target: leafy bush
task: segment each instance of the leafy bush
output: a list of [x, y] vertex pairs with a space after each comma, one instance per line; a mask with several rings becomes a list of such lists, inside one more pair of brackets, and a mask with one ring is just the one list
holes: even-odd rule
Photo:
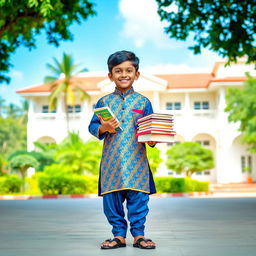
[[70, 167], [59, 164], [52, 164], [54, 165], [44, 167], [44, 172], [40, 174], [38, 178], [38, 182], [39, 188], [43, 194], [47, 195], [68, 194], [78, 194], [93, 193], [97, 193], [97, 179], [93, 176], [86, 176], [75, 174], [73, 174], [72, 170], [69, 170]]
[[60, 194], [81, 194], [85, 193], [86, 189], [86, 183], [82, 176], [76, 175], [69, 175], [57, 174], [55, 175], [41, 175], [39, 178], [39, 187], [42, 193], [45, 194], [49, 195]]
[[23, 183], [22, 179], [15, 175], [9, 175], [11, 176], [7, 176], [0, 179], [0, 193], [2, 194], [17, 193], [21, 191], [21, 186], [22, 188]]
[[188, 178], [164, 177], [155, 177], [154, 179], [155, 181], [157, 192], [162, 193], [166, 193], [185, 192], [207, 192], [209, 189], [209, 183], [207, 182], [203, 182], [191, 179], [192, 178]]

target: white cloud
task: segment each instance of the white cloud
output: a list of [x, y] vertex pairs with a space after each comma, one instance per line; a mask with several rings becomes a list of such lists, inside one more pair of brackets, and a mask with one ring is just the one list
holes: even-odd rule
[[18, 82], [23, 80], [24, 74], [20, 71], [17, 70], [13, 70], [10, 72], [11, 82]]
[[166, 24], [160, 21], [160, 17], [157, 13], [157, 4], [155, 0], [120, 0], [119, 4], [119, 8], [121, 15], [125, 21], [123, 30], [122, 35], [126, 38], [133, 40], [134, 45], [139, 48], [145, 45], [146, 41], [150, 41], [154, 43], [157, 47], [162, 48], [176, 48], [178, 44], [177, 44], [175, 40], [170, 39], [164, 31]]

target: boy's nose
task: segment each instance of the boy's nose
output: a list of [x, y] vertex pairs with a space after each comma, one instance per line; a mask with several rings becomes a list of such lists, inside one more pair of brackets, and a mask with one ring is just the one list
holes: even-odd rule
[[127, 72], [123, 71], [125, 72], [122, 72], [121, 76], [124, 77], [128, 76], [127, 75]]

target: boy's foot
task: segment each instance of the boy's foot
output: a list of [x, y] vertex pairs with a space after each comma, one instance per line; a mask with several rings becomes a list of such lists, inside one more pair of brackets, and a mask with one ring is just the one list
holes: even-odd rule
[[120, 236], [118, 236], [113, 239], [108, 239], [104, 241], [101, 245], [101, 249], [113, 249], [122, 247], [126, 247], [126, 245], [125, 238]]
[[155, 249], [156, 247], [155, 243], [150, 239], [146, 239], [145, 237], [141, 236], [136, 236], [138, 237], [134, 237], [134, 242], [133, 247], [139, 248], [142, 249]]

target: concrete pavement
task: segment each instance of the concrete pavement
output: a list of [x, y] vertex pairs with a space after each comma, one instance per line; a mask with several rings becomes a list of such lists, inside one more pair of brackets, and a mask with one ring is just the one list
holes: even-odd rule
[[152, 238], [157, 244], [157, 250], [143, 250], [132, 247], [132, 238], [128, 232], [127, 247], [113, 250], [101, 250], [99, 246], [100, 242], [111, 237], [111, 229], [102, 212], [102, 199], [48, 199], [42, 200], [0, 201], [0, 256], [65, 256], [124, 255], [190, 256], [256, 256], [256, 198], [184, 198], [151, 198], [150, 205], [150, 213], [147, 220], [146, 237]]

